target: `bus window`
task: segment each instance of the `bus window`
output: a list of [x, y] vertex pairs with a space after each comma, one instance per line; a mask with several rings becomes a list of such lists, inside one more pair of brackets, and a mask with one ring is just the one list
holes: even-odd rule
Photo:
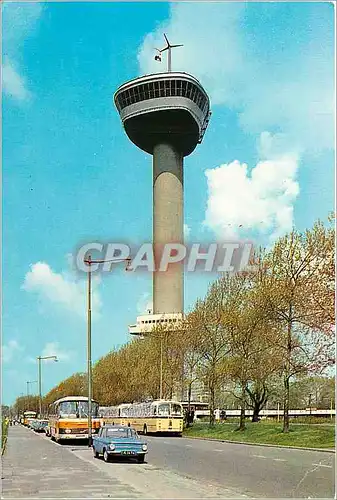
[[174, 416], [182, 416], [182, 409], [181, 405], [173, 403], [171, 405], [171, 415]]
[[169, 416], [170, 414], [170, 405], [168, 403], [158, 404], [158, 415], [161, 416]]

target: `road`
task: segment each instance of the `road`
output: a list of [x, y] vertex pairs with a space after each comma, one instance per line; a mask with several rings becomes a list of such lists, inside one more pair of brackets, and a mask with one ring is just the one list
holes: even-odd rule
[[150, 448], [146, 464], [139, 464], [123, 462], [105, 464], [103, 460], [94, 459], [91, 451], [87, 446], [76, 443], [61, 445], [52, 442], [43, 435], [37, 435], [29, 429], [16, 426], [10, 428], [8, 446], [4, 458], [3, 477], [3, 498], [53, 498], [57, 497], [78, 498], [167, 498], [175, 499], [186, 498], [334, 498], [334, 454], [329, 453], [224, 443], [182, 438], [158, 437], [146, 437]]
[[221, 484], [248, 496], [275, 498], [334, 498], [334, 489], [335, 455], [332, 453], [269, 447], [226, 443], [193, 439], [152, 437], [149, 440], [149, 462], [159, 467], [167, 467], [184, 475], [194, 477], [216, 484]]

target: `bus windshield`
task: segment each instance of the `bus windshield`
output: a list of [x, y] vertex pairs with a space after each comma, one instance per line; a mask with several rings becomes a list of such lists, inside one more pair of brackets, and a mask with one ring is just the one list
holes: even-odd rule
[[[88, 418], [88, 401], [64, 401], [59, 404], [58, 409], [58, 414], [60, 418]], [[92, 411], [91, 413], [92, 417], [97, 417], [98, 413], [98, 404], [92, 401]]]
[[29, 418], [33, 418], [37, 416], [37, 412], [33, 411], [25, 411], [24, 414], [25, 417]]

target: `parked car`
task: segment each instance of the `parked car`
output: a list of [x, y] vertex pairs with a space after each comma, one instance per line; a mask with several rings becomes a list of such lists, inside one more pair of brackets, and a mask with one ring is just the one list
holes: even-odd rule
[[28, 428], [29, 428], [34, 430], [37, 422], [37, 419], [29, 419], [28, 424]]
[[29, 428], [33, 428], [35, 423], [36, 419], [32, 418], [28, 418], [27, 421], [27, 427]]
[[96, 459], [102, 454], [105, 462], [107, 462], [113, 457], [125, 457], [136, 458], [139, 463], [143, 463], [148, 450], [146, 442], [139, 437], [135, 429], [131, 427], [107, 424], [101, 427], [99, 430], [98, 434], [93, 436], [93, 452]]
[[46, 428], [48, 425], [48, 420], [44, 419], [39, 419], [35, 421], [33, 428], [35, 432], [46, 432]]

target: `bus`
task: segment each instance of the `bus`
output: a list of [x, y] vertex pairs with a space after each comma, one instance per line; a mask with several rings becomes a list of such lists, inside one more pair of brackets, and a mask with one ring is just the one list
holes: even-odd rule
[[26, 426], [28, 426], [31, 420], [37, 418], [37, 413], [36, 411], [32, 411], [28, 410], [23, 412], [23, 416], [21, 419], [21, 423]]
[[[68, 396], [57, 400], [49, 406], [48, 417], [48, 425], [46, 429], [46, 435], [57, 442], [67, 439], [88, 439], [88, 398], [80, 396]], [[100, 421], [98, 418], [98, 408], [99, 406], [97, 401], [92, 400], [92, 434], [98, 432], [100, 425]]]
[[101, 419], [101, 424], [111, 424], [131, 426], [138, 432], [146, 435], [151, 433], [155, 434], [166, 433], [172, 435], [181, 436], [183, 429], [183, 408], [180, 402], [168, 400], [156, 400], [151, 402], [135, 403], [124, 403], [118, 406], [105, 407], [101, 407], [99, 412]]
[[181, 404], [185, 412], [187, 412], [189, 408], [192, 413], [193, 411], [194, 417], [195, 419], [205, 417], [203, 416], [209, 415], [209, 403], [203, 402], [193, 401], [187, 402], [189, 401], [181, 401]]

